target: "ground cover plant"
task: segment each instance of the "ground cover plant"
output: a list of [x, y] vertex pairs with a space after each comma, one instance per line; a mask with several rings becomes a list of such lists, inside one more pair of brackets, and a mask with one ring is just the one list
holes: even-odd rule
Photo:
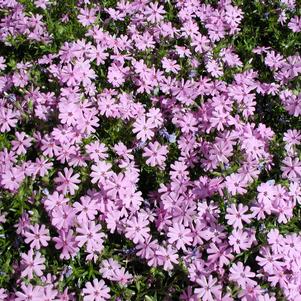
[[301, 300], [301, 55], [301, 2], [297, 0], [161, 0], [116, 0], [0, 0], [0, 300], [34, 301], [81, 300], [87, 301], [118, 300], [250, 301]]

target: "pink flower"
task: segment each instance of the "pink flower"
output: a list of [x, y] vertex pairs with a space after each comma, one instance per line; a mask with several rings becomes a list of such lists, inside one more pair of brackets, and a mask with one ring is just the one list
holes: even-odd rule
[[12, 128], [16, 127], [16, 125], [18, 121], [17, 116], [18, 118], [18, 114], [14, 111], [10, 109], [6, 109], [6, 108], [0, 106], [0, 122], [1, 126], [0, 128], [0, 132], [7, 132]]
[[210, 41], [206, 36], [199, 34], [198, 33], [195, 37], [194, 35], [191, 45], [195, 47], [195, 51], [201, 54], [210, 50], [210, 46], [209, 45]]
[[25, 177], [24, 173], [21, 169], [17, 167], [13, 167], [12, 169], [8, 169], [2, 174], [1, 185], [5, 186], [3, 187], [13, 192], [16, 192], [19, 188], [21, 184]]
[[33, 286], [30, 284], [26, 285], [25, 283], [22, 283], [21, 286], [22, 291], [17, 291], [15, 301], [43, 301], [45, 300], [43, 295], [43, 288], [40, 286]]
[[58, 229], [63, 229], [68, 230], [74, 224], [76, 215], [75, 214], [75, 209], [68, 205], [61, 205], [63, 206], [56, 207], [51, 213], [52, 220], [52, 224]]
[[66, 204], [67, 202], [68, 204], [69, 199], [67, 198], [62, 194], [60, 194], [56, 191], [53, 192], [55, 193], [47, 195], [45, 202], [44, 200], [44, 205], [47, 211], [50, 211], [56, 208]]
[[77, 219], [79, 223], [86, 223], [90, 220], [94, 220], [97, 213], [98, 207], [97, 202], [95, 199], [91, 199], [91, 197], [87, 196], [82, 196], [80, 199], [81, 202], [75, 202], [73, 205], [74, 209], [75, 207], [75, 212], [77, 215]]
[[0, 56], [0, 71], [1, 71], [5, 70], [6, 66], [5, 62], [5, 58], [2, 56]]
[[22, 266], [24, 267], [22, 271], [21, 276], [24, 277], [28, 276], [29, 279], [33, 279], [33, 273], [37, 275], [37, 276], [41, 276], [43, 275], [43, 271], [45, 268], [45, 258], [41, 256], [41, 252], [36, 252], [35, 256], [32, 249], [31, 248], [27, 254], [23, 253], [21, 255], [22, 260], [21, 261]]
[[149, 230], [150, 232], [149, 226], [148, 228], [149, 223], [145, 215], [140, 214], [136, 217], [134, 217], [127, 222], [127, 225], [125, 231], [125, 236], [129, 239], [134, 240], [132, 241], [136, 244], [140, 242], [144, 242], [149, 236]]
[[18, 155], [27, 153], [26, 152], [26, 149], [30, 147], [31, 145], [32, 138], [27, 136], [24, 132], [16, 132], [15, 134], [17, 139], [13, 141], [12, 142], [12, 148]]
[[242, 249], [243, 250], [246, 250], [251, 247], [252, 243], [253, 243], [252, 240], [251, 241], [249, 235], [247, 232], [240, 230], [238, 230], [234, 229], [229, 237], [229, 244], [234, 247], [233, 248], [236, 253], [240, 253]]
[[54, 237], [53, 240], [56, 244], [55, 243], [55, 248], [59, 250], [62, 249], [60, 256], [61, 259], [67, 259], [67, 260], [76, 255], [79, 249], [72, 230], [68, 230], [68, 233], [64, 230], [60, 230], [59, 233], [59, 237]]
[[174, 223], [172, 227], [170, 227], [168, 232], [167, 235], [169, 237], [168, 242], [172, 244], [175, 243], [177, 249], [187, 250], [186, 249], [186, 245], [191, 245], [192, 240], [193, 240], [191, 231], [189, 228], [185, 228], [182, 224], [178, 223]]
[[301, 180], [301, 163], [298, 158], [286, 157], [282, 162], [284, 165], [281, 166], [282, 174], [283, 177], [292, 180]]
[[300, 32], [301, 32], [301, 18], [298, 16], [294, 16], [290, 21], [288, 24], [288, 26], [292, 31], [297, 33]]
[[30, 247], [38, 250], [42, 247], [41, 246], [45, 247], [48, 245], [48, 241], [50, 241], [50, 239], [49, 230], [43, 225], [39, 226], [38, 224], [33, 225], [35, 226], [30, 225], [25, 231], [24, 233], [25, 239], [25, 243], [29, 244], [30, 242]]
[[245, 189], [247, 186], [247, 184], [244, 178], [239, 174], [234, 174], [234, 173], [226, 177], [224, 184], [225, 188], [228, 190], [231, 195], [242, 194], [246, 193], [248, 191]]
[[172, 269], [174, 266], [174, 265], [178, 263], [178, 257], [179, 257], [176, 250], [169, 245], [168, 244], [167, 248], [160, 246], [159, 247], [157, 251], [155, 252], [158, 257], [159, 255], [159, 261], [162, 261], [162, 263], [164, 270], [168, 271]]
[[165, 69], [166, 72], [171, 72], [175, 74], [177, 74], [181, 68], [180, 67], [175, 60], [167, 59], [169, 58], [164, 57], [161, 61], [163, 69]]
[[77, 173], [73, 175], [73, 170], [74, 169], [70, 168], [69, 169], [65, 167], [64, 170], [64, 174], [61, 172], [58, 173], [58, 177], [55, 178], [54, 181], [57, 185], [58, 183], [57, 190], [62, 192], [64, 195], [68, 193], [68, 191], [71, 195], [75, 194], [75, 191], [80, 187], [76, 184], [80, 183], [79, 176]]
[[147, 147], [144, 148], [144, 150], [143, 157], [147, 158], [146, 163], [151, 166], [156, 166], [163, 167], [166, 159], [166, 156], [168, 152], [167, 146], [163, 145], [164, 146], [160, 145], [156, 140], [154, 143], [150, 142]]
[[154, 130], [153, 132], [154, 126], [151, 120], [150, 119], [146, 119], [144, 115], [142, 117], [136, 120], [133, 124], [133, 133], [137, 133], [137, 139], [144, 141], [145, 141], [152, 138], [154, 135]]
[[251, 272], [251, 270], [249, 266], [244, 266], [242, 262], [238, 262], [237, 265], [235, 262], [232, 266], [229, 271], [230, 271], [230, 278], [229, 276], [230, 281], [233, 281], [237, 283], [241, 288], [245, 288], [247, 285], [254, 286], [256, 285], [256, 281], [250, 279], [255, 277], [255, 273]]
[[101, 266], [100, 272], [102, 275], [102, 277], [108, 279], [112, 281], [115, 281], [124, 286], [126, 286], [133, 278], [133, 276], [125, 270], [125, 268], [121, 266], [118, 262], [111, 258], [108, 260], [103, 260]]
[[97, 165], [92, 165], [91, 169], [92, 171], [90, 175], [92, 179], [91, 182], [94, 184], [98, 182], [99, 183], [104, 184], [105, 180], [113, 173], [110, 171], [112, 166], [111, 164], [104, 161], [99, 161], [95, 164]]
[[248, 207], [247, 206], [243, 206], [243, 204], [238, 204], [238, 209], [235, 204], [231, 204], [230, 207], [227, 208], [227, 213], [225, 217], [227, 219], [227, 223], [235, 228], [243, 229], [243, 226], [242, 221], [243, 221], [248, 224], [249, 223], [251, 222], [251, 215], [249, 214], [244, 214], [248, 211]]
[[110, 293], [109, 295], [110, 290], [105, 284], [105, 282], [103, 280], [93, 279], [93, 282], [88, 282], [85, 284], [85, 288], [82, 290], [83, 296], [83, 300], [86, 301], [101, 301], [105, 300], [110, 299]]
[[163, 20], [163, 16], [165, 13], [164, 7], [156, 2], [154, 3], [150, 3], [146, 8], [144, 12], [147, 17], [147, 20], [152, 23], [157, 23]]
[[201, 276], [201, 278], [197, 280], [197, 284], [201, 286], [201, 288], [196, 288], [194, 292], [196, 293], [201, 300], [206, 301], [212, 301], [221, 296], [222, 290], [222, 286], [219, 284], [217, 284], [218, 280], [211, 275], [210, 274], [208, 278], [204, 277], [206, 276]]
[[96, 21], [97, 17], [95, 16], [96, 12], [96, 9], [81, 8], [78, 17], [79, 22], [84, 26], [87, 26], [92, 24]]
[[77, 243], [78, 241], [78, 246], [81, 247], [85, 244], [87, 245], [87, 249], [92, 249], [92, 248], [96, 249], [100, 251], [102, 248], [103, 242], [103, 238], [105, 238], [105, 234], [100, 231], [102, 227], [101, 226], [100, 224], [97, 224], [93, 221], [89, 221], [85, 223], [83, 223], [78, 227], [76, 229], [77, 234], [76, 239]]

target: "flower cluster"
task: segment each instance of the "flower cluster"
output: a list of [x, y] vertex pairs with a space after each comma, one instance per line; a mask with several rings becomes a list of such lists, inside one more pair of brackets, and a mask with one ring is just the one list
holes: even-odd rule
[[[69, 300], [97, 301], [106, 300], [199, 300], [248, 301], [301, 300], [301, 238], [300, 234], [301, 176], [300, 146], [301, 142], [301, 57], [294, 47], [300, 46], [301, 21], [296, 0], [274, 1], [275, 9], [266, 1], [196, 1], [192, 0], [158, 1], [147, 0], [119, 1], [62, 1], [38, 0], [34, 1], [0, 0], [0, 54], [0, 214], [0, 270], [0, 300], [32, 301]], [[277, 31], [270, 41], [253, 23], [252, 13], [270, 9], [275, 15], [260, 17], [259, 23], [270, 24], [269, 33]], [[278, 40], [285, 30], [288, 37], [284, 42]]]

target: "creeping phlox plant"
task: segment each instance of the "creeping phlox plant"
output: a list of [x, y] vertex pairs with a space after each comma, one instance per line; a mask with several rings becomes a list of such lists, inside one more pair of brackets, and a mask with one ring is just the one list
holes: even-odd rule
[[33, 301], [81, 300], [86, 301], [116, 300], [250, 301], [301, 300], [301, 62], [301, 3], [297, 0], [102, 0], [0, 0], [0, 300]]

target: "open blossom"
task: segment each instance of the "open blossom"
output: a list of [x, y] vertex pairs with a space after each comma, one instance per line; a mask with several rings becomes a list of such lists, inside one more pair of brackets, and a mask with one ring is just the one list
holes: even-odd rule
[[31, 146], [31, 144], [32, 138], [27, 136], [24, 132], [18, 133], [20, 132], [16, 132], [16, 134], [15, 134], [17, 139], [13, 141], [12, 142], [13, 148], [12, 148], [18, 155], [27, 153], [26, 152], [26, 149]]
[[47, 195], [47, 196], [44, 202], [44, 205], [47, 211], [50, 211], [67, 203], [68, 203], [69, 199], [67, 198], [62, 194], [60, 194], [56, 191], [55, 191], [51, 194]]
[[85, 285], [85, 287], [83, 290], [83, 300], [86, 301], [101, 301], [105, 300], [110, 299], [110, 293], [109, 295], [110, 290], [106, 285], [104, 281], [103, 280], [93, 279], [92, 284], [91, 282], [87, 282]]
[[290, 21], [288, 24], [288, 27], [294, 32], [301, 32], [301, 18], [297, 16], [294, 16]]
[[247, 284], [252, 286], [256, 284], [256, 280], [255, 282], [252, 278], [256, 277], [254, 272], [251, 272], [251, 270], [249, 266], [244, 266], [242, 262], [239, 261], [237, 264], [233, 264], [233, 265], [230, 269], [230, 280], [236, 282], [240, 287], [245, 288]]
[[109, 280], [117, 282], [122, 285], [125, 286], [130, 283], [133, 279], [133, 277], [129, 272], [125, 270], [125, 268], [121, 266], [118, 262], [111, 258], [108, 260], [103, 260], [101, 265], [100, 272], [101, 273], [103, 278], [109, 279]]
[[38, 276], [42, 276], [43, 275], [43, 271], [45, 268], [45, 258], [41, 256], [41, 253], [39, 252], [34, 253], [32, 249], [30, 249], [28, 253], [22, 253], [21, 255], [21, 259], [22, 257], [21, 263], [24, 267], [24, 268], [21, 275], [24, 277], [28, 276], [29, 279], [32, 279], [34, 274]]
[[34, 248], [38, 250], [42, 247], [41, 246], [45, 247], [48, 245], [48, 241], [50, 241], [50, 239], [49, 230], [43, 225], [40, 226], [37, 224], [33, 226], [31, 225], [25, 230], [24, 234], [25, 238], [25, 242], [30, 245], [31, 248]]
[[87, 196], [83, 196], [80, 198], [80, 202], [75, 202], [73, 205], [74, 208], [77, 215], [77, 219], [81, 224], [82, 222], [84, 223], [88, 222], [90, 220], [94, 220], [97, 213], [97, 212], [98, 207], [97, 202], [95, 199], [91, 199], [91, 197]]
[[68, 193], [69, 192], [72, 196], [75, 192], [79, 187], [80, 186], [76, 185], [80, 183], [79, 176], [77, 173], [73, 175], [73, 169], [71, 168], [64, 168], [64, 174], [61, 172], [58, 173], [58, 177], [54, 180], [57, 185], [58, 183], [57, 190], [62, 192], [64, 195]]
[[1, 126], [0, 128], [0, 132], [6, 132], [15, 127], [18, 121], [18, 113], [10, 109], [6, 109], [2, 107], [0, 107], [0, 122]]
[[291, 180], [301, 180], [301, 163], [298, 158], [296, 158], [286, 157], [283, 161], [283, 166], [281, 166], [282, 174], [284, 178], [288, 178]]
[[70, 228], [74, 225], [76, 215], [75, 214], [75, 209], [68, 205], [63, 205], [59, 207], [56, 207], [51, 213], [52, 220], [52, 224], [59, 230], [64, 229], [66, 230]]
[[231, 175], [226, 177], [226, 179], [224, 183], [225, 188], [228, 190], [231, 195], [242, 194], [243, 194], [247, 191], [246, 188], [247, 184], [245, 180], [241, 174], [231, 174]]
[[233, 248], [236, 253], [239, 253], [250, 248], [253, 242], [250, 238], [249, 233], [245, 231], [239, 230], [234, 229], [229, 237], [229, 244], [234, 247]]
[[169, 58], [164, 57], [162, 60], [162, 66], [165, 70], [167, 72], [171, 72], [177, 74], [180, 69], [180, 67], [177, 63], [176, 61], [168, 59]]
[[21, 285], [21, 290], [19, 290], [16, 292], [16, 296], [15, 300], [18, 301], [30, 301], [28, 300], [37, 301], [41, 301], [43, 298], [43, 288], [40, 286], [34, 286], [31, 284], [25, 285], [27, 284], [23, 283]]
[[163, 6], [158, 4], [157, 2], [153, 3], [150, 3], [149, 6], [146, 7], [145, 11], [146, 17], [147, 15], [147, 20], [153, 23], [160, 22], [163, 18], [164, 13], [165, 15], [165, 11]]
[[163, 166], [165, 159], [166, 161], [166, 156], [168, 152], [167, 147], [168, 146], [162, 145], [164, 146], [160, 145], [157, 141], [154, 143], [150, 142], [147, 147], [144, 148], [144, 150], [143, 157], [147, 158], [146, 163], [150, 165], [151, 166]]
[[78, 242], [78, 246], [81, 247], [86, 243], [87, 249], [91, 249], [93, 248], [98, 249], [102, 249], [103, 239], [106, 235], [104, 233], [99, 230], [101, 230], [101, 226], [100, 224], [96, 224], [94, 221], [83, 223], [80, 227], [76, 228], [77, 235], [76, 236], [76, 241]]
[[149, 232], [150, 230], [148, 226], [150, 224], [144, 215], [138, 215], [138, 217], [134, 217], [130, 220], [127, 223], [126, 229], [125, 232], [125, 236], [130, 239], [133, 240], [134, 243], [143, 242], [149, 237]]
[[177, 249], [187, 250], [186, 249], [186, 245], [190, 245], [192, 241], [192, 237], [191, 232], [189, 228], [185, 228], [182, 224], [178, 223], [176, 223], [171, 227], [170, 226], [169, 231], [167, 235], [169, 237], [168, 241], [172, 244], [173, 243], [175, 243]]
[[204, 276], [197, 280], [197, 283], [200, 288], [195, 288], [195, 293], [202, 299], [200, 300], [209, 301], [214, 300], [214, 297], [218, 299], [221, 294], [221, 290], [222, 286], [219, 284], [217, 284], [217, 279], [212, 277], [212, 275], [211, 275], [207, 278]]
[[251, 221], [251, 215], [249, 214], [244, 214], [248, 211], [248, 207], [241, 204], [239, 204], [237, 208], [235, 204], [231, 204], [231, 206], [227, 208], [227, 213], [225, 217], [227, 219], [227, 223], [235, 228], [237, 228], [242, 229], [243, 227], [242, 221], [244, 221], [246, 223], [250, 223]]
[[89, 9], [85, 8], [87, 9], [80, 9], [80, 11], [78, 17], [79, 22], [83, 25], [86, 26], [93, 24], [96, 20], [97, 16], [96, 18], [95, 14], [96, 13], [95, 9]]
[[135, 133], [137, 134], [137, 138], [143, 141], [150, 139], [154, 136], [154, 132], [153, 130], [155, 126], [154, 125], [151, 120], [152, 119], [146, 119], [145, 116], [143, 116], [135, 121], [133, 125], [133, 133]]
[[59, 231], [59, 235], [58, 237], [54, 237], [53, 240], [55, 243], [55, 248], [59, 250], [61, 250], [60, 253], [60, 258], [63, 259], [70, 259], [70, 257], [74, 257], [77, 253], [79, 249], [78, 244], [76, 240], [72, 230], [68, 230], [68, 232], [67, 233], [64, 229]]
[[97, 165], [92, 165], [91, 170], [92, 170], [91, 175], [90, 173], [92, 179], [91, 182], [94, 183], [98, 182], [103, 184], [108, 177], [112, 174], [110, 171], [112, 166], [111, 164], [104, 161], [100, 161], [95, 164]]

